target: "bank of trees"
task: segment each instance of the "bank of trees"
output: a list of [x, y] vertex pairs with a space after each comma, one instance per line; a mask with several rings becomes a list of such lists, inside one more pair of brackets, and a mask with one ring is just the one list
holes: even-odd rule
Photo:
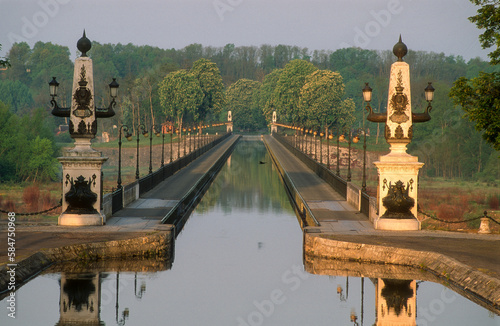
[[[380, 134], [379, 142], [385, 142], [380, 125], [367, 122], [361, 92], [365, 82], [369, 82], [373, 90], [372, 106], [376, 112], [384, 112], [387, 105], [387, 91], [390, 66], [395, 59], [391, 51], [378, 51], [350, 48], [334, 51], [314, 50], [288, 45], [237, 46], [212, 47], [193, 44], [178, 50], [146, 46], [101, 44], [94, 42], [89, 54], [94, 62], [96, 102], [102, 108], [109, 103], [107, 85], [115, 76], [120, 84], [117, 113], [113, 119], [100, 119], [98, 127], [100, 131], [116, 132], [112, 125], [128, 124], [134, 131], [138, 124], [158, 125], [167, 120], [193, 124], [225, 119], [227, 110], [232, 110], [236, 130], [263, 130], [270, 121], [273, 111], [277, 111], [279, 122], [302, 124], [323, 129], [334, 125], [351, 125], [369, 130], [370, 137], [375, 138]], [[489, 73], [498, 72], [499, 68], [477, 58], [466, 62], [462, 57], [422, 51], [410, 51], [404, 60], [410, 64], [412, 87], [412, 107], [417, 113], [427, 106], [422, 91], [430, 80], [436, 89], [431, 122], [416, 126], [410, 150], [420, 155], [426, 164], [424, 170], [430, 175], [450, 177], [481, 177], [498, 178], [498, 154], [474, 128], [474, 124], [462, 118], [462, 110], [455, 107], [447, 94], [459, 77], [474, 78], [481, 72]], [[0, 100], [8, 106], [10, 114], [20, 117], [33, 117], [34, 109], [41, 108], [52, 127], [65, 124], [64, 119], [51, 117], [47, 82], [55, 75], [60, 83], [59, 105], [69, 106], [73, 69], [73, 65], [68, 48], [49, 43], [37, 42], [32, 49], [25, 43], [17, 43], [6, 53], [11, 65], [9, 69], [0, 71]], [[191, 92], [184, 91], [184, 99], [172, 97], [179, 83], [189, 83]]]

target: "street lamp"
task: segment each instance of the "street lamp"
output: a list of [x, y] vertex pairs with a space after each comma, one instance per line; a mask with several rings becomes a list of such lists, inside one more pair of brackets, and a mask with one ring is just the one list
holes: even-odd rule
[[363, 134], [363, 167], [362, 186], [362, 191], [366, 193], [366, 130], [363, 128], [358, 128], [357, 131], [357, 135], [354, 137], [353, 142], [358, 144], [359, 140], [359, 133], [362, 132]]
[[158, 138], [160, 135], [160, 134], [157, 130], [155, 125], [152, 125], [151, 128], [151, 130], [149, 134], [150, 138], [150, 153], [149, 170], [149, 174], [153, 173], [152, 172], [152, 146], [153, 132]]
[[348, 140], [348, 169], [346, 181], [349, 182], [351, 181], [351, 151], [352, 133], [350, 126], [347, 130]]
[[183, 145], [184, 149], [184, 156], [186, 156], [186, 128], [183, 128], [182, 130], [184, 134], [183, 141], [184, 139], [184, 147]]
[[121, 171], [121, 156], [122, 138], [122, 129], [125, 133], [125, 138], [129, 141], [133, 140], [132, 139], [132, 135], [129, 131], [129, 127], [125, 125], [121, 125], [119, 131], [119, 143], [118, 141], [119, 149], [119, 153], [118, 170], [117, 189], [118, 189], [122, 188]]
[[315, 131], [313, 132], [314, 146], [314, 158], [317, 162], [317, 140], [316, 142], [317, 131]]
[[337, 130], [337, 162], [336, 173], [340, 178], [340, 156], [339, 143], [342, 139], [342, 142], [345, 138], [343, 134], [341, 134], [341, 129], [340, 129], [337, 127], [333, 128]]
[[189, 142], [189, 151], [191, 154], [192, 150], [192, 141], [191, 132], [191, 128], [188, 128]]
[[169, 126], [170, 136], [170, 164], [173, 160], [173, 129], [172, 125]]
[[[62, 108], [58, 106], [56, 99], [58, 91], [59, 84], [56, 79], [56, 77], [52, 77], [52, 79], [49, 83], [49, 91], [51, 98], [50, 102], [53, 108], [51, 113], [55, 116], [62, 117], [70, 117], [71, 108]], [[116, 105], [116, 99], [118, 92], [119, 85], [116, 81], [116, 78], [113, 78], [112, 82], [108, 85], [109, 89], [110, 95], [112, 99], [107, 109], [95, 108], [95, 118], [104, 118], [111, 117], [115, 115], [115, 113], [113, 109]], [[79, 82], [80, 87], [78, 92], [75, 93], [73, 97], [77, 103], [82, 98], [87, 101], [92, 95], [87, 87], [88, 82], [84, 81]], [[89, 113], [84, 113], [83, 117], [87, 117]], [[70, 134], [77, 133], [70, 129]]]
[[180, 129], [176, 129], [176, 133], [178, 138], [177, 141], [178, 139], [178, 146], [177, 146], [178, 148], [177, 159], [181, 158], [180, 157]]
[[162, 124], [161, 128], [162, 140], [162, 150], [161, 167], [165, 166], [164, 165], [164, 141], [165, 137], [164, 128], [163, 130], [164, 125]]
[[137, 150], [136, 169], [136, 179], [139, 179], [140, 174], [139, 173], [139, 144], [140, 140], [139, 135], [141, 128], [142, 130], [142, 135], [143, 133], [144, 137], [148, 137], [148, 135], [149, 135], [147, 130], [143, 124], [139, 124], [137, 130]]
[[323, 164], [322, 159], [322, 137], [323, 137], [326, 135], [322, 132], [320, 132], [319, 135], [320, 139], [319, 137], [320, 147], [320, 164]]

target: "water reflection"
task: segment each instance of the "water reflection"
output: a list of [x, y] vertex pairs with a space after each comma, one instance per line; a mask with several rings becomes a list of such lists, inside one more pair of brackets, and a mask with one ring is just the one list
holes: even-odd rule
[[99, 273], [73, 274], [62, 273], [60, 281], [60, 318], [56, 326], [63, 325], [104, 325], [100, 319], [100, 287], [101, 285]]
[[376, 306], [377, 326], [392, 325], [408, 326], [412, 325], [416, 325], [416, 305], [417, 283], [415, 280], [384, 279], [378, 278], [376, 285]]
[[[105, 325], [100, 316], [102, 299], [107, 304], [114, 300], [115, 304], [115, 319], [116, 325], [125, 325], [130, 315], [130, 307], [120, 307], [120, 295], [123, 291], [123, 287], [128, 288], [130, 284], [129, 278], [120, 278], [125, 273], [134, 272], [133, 292], [136, 299], [141, 300], [145, 294], [147, 289], [146, 280], [140, 276], [144, 272], [160, 272], [171, 268], [172, 260], [121, 260], [119, 261], [106, 261], [90, 262], [86, 264], [69, 262], [56, 265], [47, 270], [46, 274], [58, 273], [60, 290], [59, 308], [60, 316], [56, 326], [68, 325], [81, 326], [100, 326]], [[107, 287], [102, 291], [102, 284], [104, 280], [110, 280], [115, 278], [115, 288]]]
[[[316, 325], [386, 325], [384, 318], [390, 316], [399, 318], [393, 325], [401, 325], [410, 314], [419, 326], [434, 325], [497, 325], [498, 318], [440, 285], [429, 282], [418, 283], [410, 280], [433, 280], [420, 272], [389, 266], [314, 260], [303, 256], [302, 234], [296, 217], [288, 202], [288, 197], [270, 163], [259, 164], [260, 160], [269, 162], [261, 143], [240, 142], [230, 164], [223, 168], [214, 183], [218, 188], [209, 189], [176, 241], [176, 256], [174, 266], [171, 261], [90, 262], [85, 264], [66, 264], [53, 267], [18, 290], [17, 303], [22, 312], [14, 322], [5, 313], [0, 315], [0, 325], [68, 325], [69, 319], [61, 303], [70, 304], [69, 294], [64, 292], [64, 279], [77, 279], [76, 275], [87, 275], [94, 287], [82, 286], [84, 294], [71, 294], [71, 303], [81, 302], [79, 313], [73, 304], [72, 312], [88, 316], [88, 320], [73, 318], [73, 325], [115, 325], [214, 325], [223, 326], [284, 325], [289, 326]], [[409, 280], [402, 290], [391, 291], [396, 287], [392, 284], [384, 291], [390, 280]], [[249, 188], [253, 195], [248, 197], [239, 192]], [[92, 316], [87, 309], [87, 302], [94, 310]], [[253, 177], [243, 177], [246, 169]], [[214, 202], [212, 207], [205, 203], [205, 199]], [[69, 286], [66, 290], [76, 289], [80, 286]], [[408, 287], [414, 292], [410, 298]], [[229, 184], [243, 181], [247, 184]], [[256, 203], [260, 197], [265, 203]]]
[[[305, 270], [312, 274], [336, 276], [345, 276], [345, 284], [337, 284], [337, 295], [340, 302], [348, 302], [349, 294], [349, 283], [353, 276], [360, 280], [360, 302], [357, 313], [356, 308], [352, 307], [349, 319], [353, 325], [363, 325], [365, 316], [365, 300], [364, 295], [366, 278], [375, 286], [375, 326], [401, 326], [432, 325], [458, 297], [457, 293], [482, 306], [490, 311], [489, 317], [493, 320], [495, 315], [500, 313], [496, 307], [488, 305], [458, 288], [444, 290], [438, 295], [429, 300], [430, 294], [418, 290], [420, 285], [425, 282], [433, 287], [436, 282], [448, 287], [452, 287], [435, 275], [414, 268], [399, 266], [383, 265], [325, 259], [305, 256]], [[417, 295], [426, 296], [422, 301], [425, 305], [417, 310]]]
[[212, 209], [217, 206], [221, 207], [225, 214], [229, 214], [234, 211], [247, 210], [256, 210], [261, 213], [272, 211], [278, 213], [285, 211], [293, 214], [293, 210], [286, 195], [284, 196], [283, 186], [279, 177], [276, 175], [274, 167], [265, 147], [262, 142], [256, 141], [249, 141], [242, 138], [227, 161], [225, 166], [219, 173], [217, 177], [196, 208], [196, 213], [203, 213]]

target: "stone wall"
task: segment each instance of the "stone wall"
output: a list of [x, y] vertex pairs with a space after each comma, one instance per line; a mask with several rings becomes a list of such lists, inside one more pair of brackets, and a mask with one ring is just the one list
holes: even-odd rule
[[[86, 262], [111, 259], [150, 258], [155, 258], [163, 260], [173, 260], [174, 238], [173, 226], [165, 226], [165, 231], [159, 231], [147, 236], [130, 239], [74, 245], [67, 246], [42, 250], [19, 262], [15, 268], [15, 272], [16, 288], [36, 275], [46, 268], [56, 263], [70, 261]], [[7, 266], [3, 266], [0, 270], [0, 293], [7, 290], [10, 276], [7, 272]]]

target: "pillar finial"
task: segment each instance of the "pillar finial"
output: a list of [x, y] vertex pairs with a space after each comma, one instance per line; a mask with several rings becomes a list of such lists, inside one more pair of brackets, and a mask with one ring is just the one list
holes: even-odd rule
[[402, 42], [402, 39], [401, 34], [400, 34], [398, 43], [395, 44], [393, 48], [393, 52], [396, 57], [398, 57], [398, 61], [401, 62], [404, 60], [402, 58], [407, 54], [408, 50], [407, 46]]
[[82, 53], [81, 56], [82, 57], [87, 57], [87, 55], [86, 53], [90, 50], [92, 45], [90, 40], [86, 37], [85, 29], [84, 29], [82, 38], [79, 39], [77, 43], [77, 47], [80, 52]]

